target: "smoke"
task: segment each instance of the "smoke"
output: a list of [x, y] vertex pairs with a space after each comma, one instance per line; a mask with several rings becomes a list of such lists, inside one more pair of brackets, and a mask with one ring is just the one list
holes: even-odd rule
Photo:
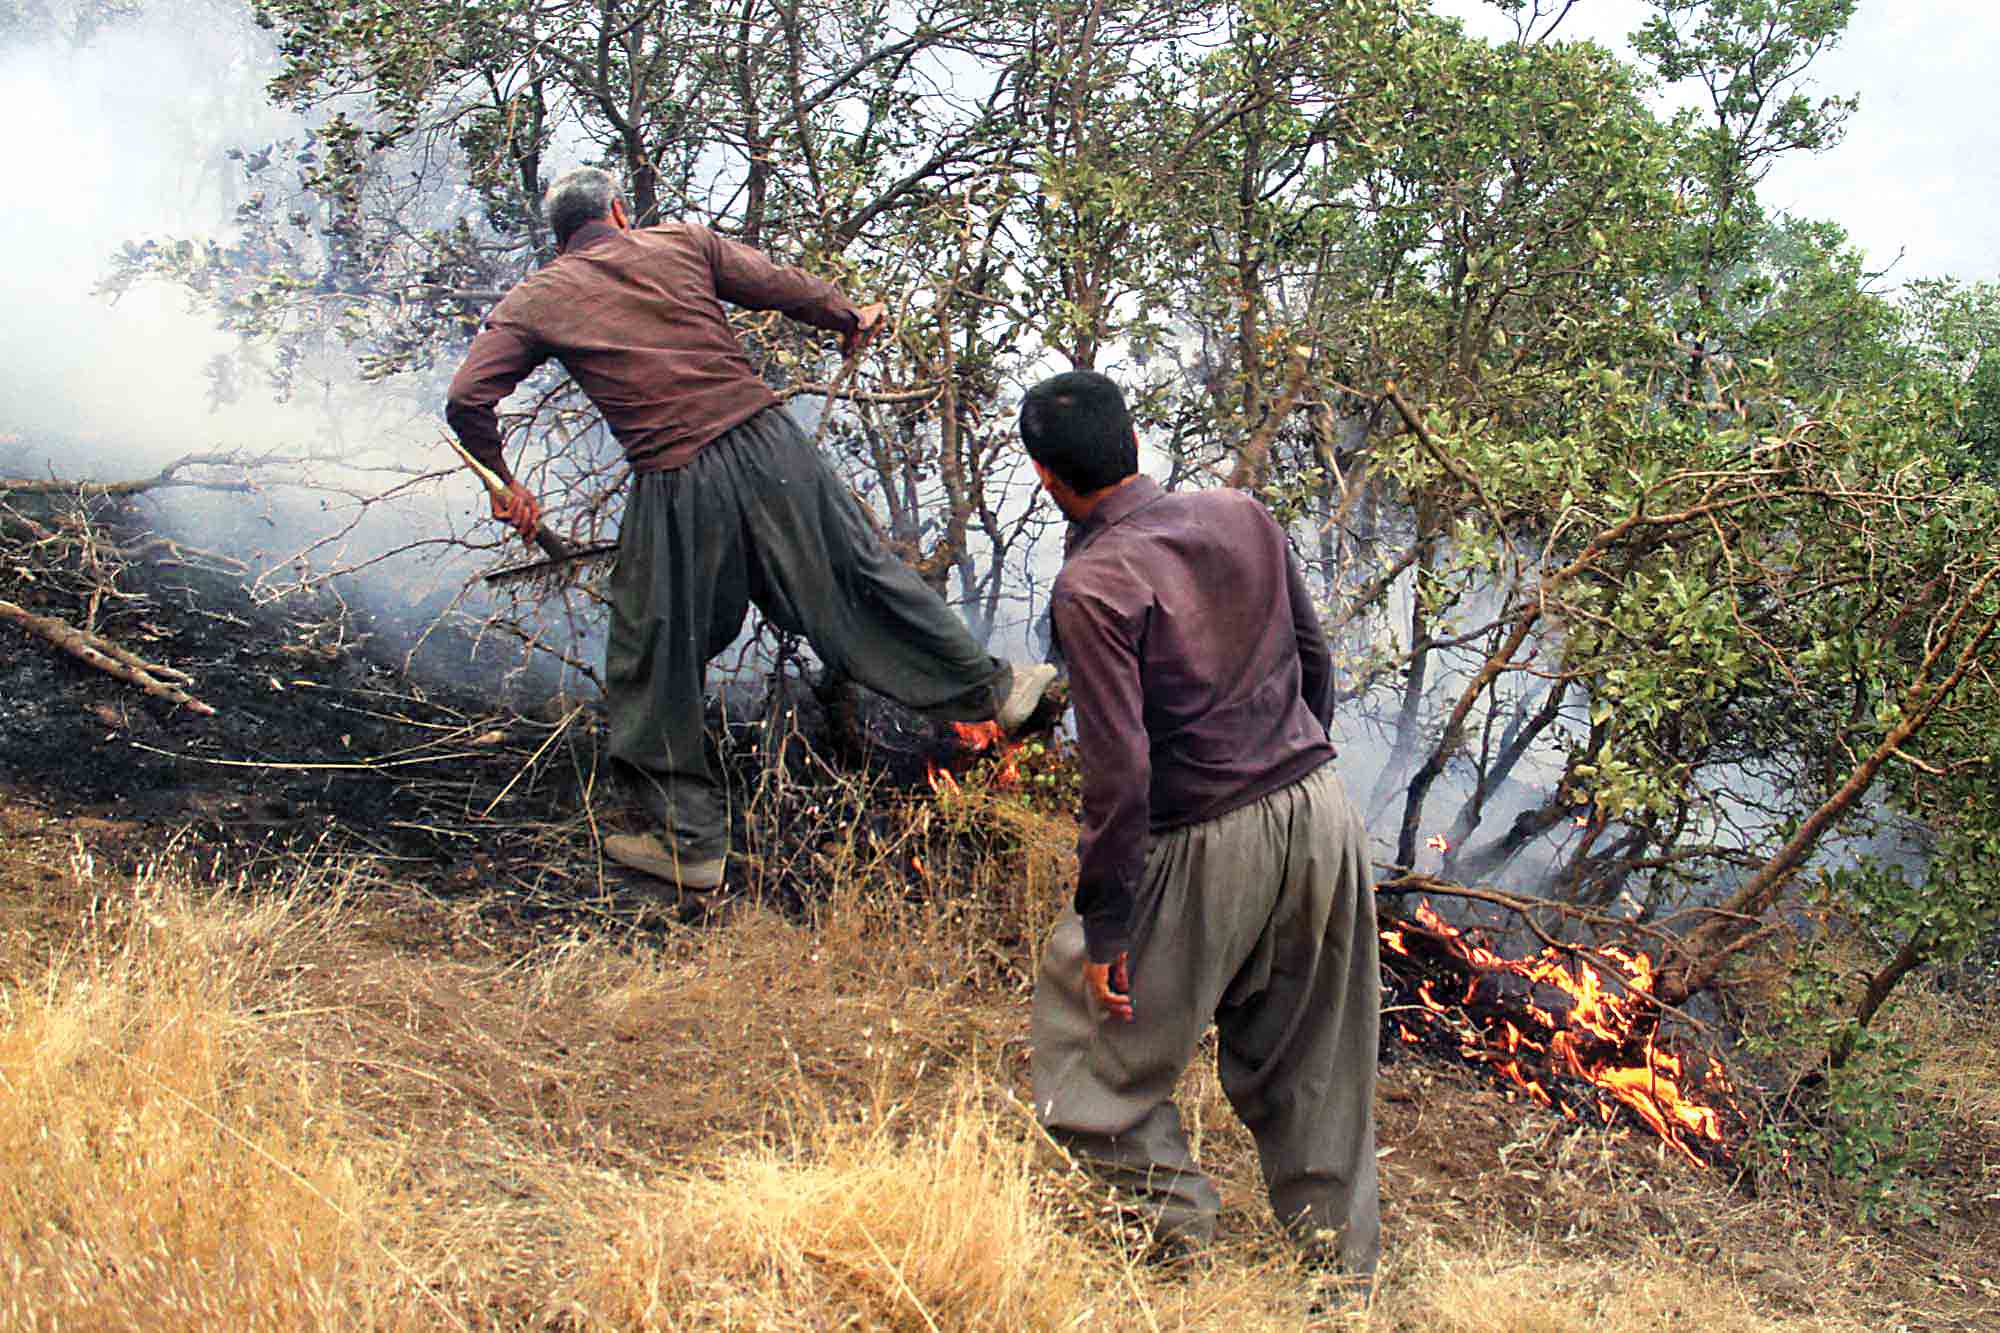
[[233, 344], [177, 293], [161, 288], [137, 289], [115, 303], [95, 294], [111, 253], [127, 239], [162, 234], [211, 234], [226, 225], [237, 198], [223, 152], [231, 143], [283, 134], [294, 126], [261, 95], [272, 61], [266, 37], [231, 7], [183, 0], [101, 31], [84, 46], [43, 40], [0, 50], [0, 122], [14, 128], [0, 139], [0, 172], [8, 202], [0, 211], [0, 305], [11, 313], [0, 327], [0, 436], [15, 435], [29, 462], [68, 477], [86, 471], [143, 471], [198, 447], [252, 445], [311, 434], [318, 426], [308, 411], [249, 400], [211, 413], [204, 368]]
[[[349, 368], [305, 385], [287, 401], [276, 401], [256, 373], [257, 349], [244, 347], [186, 292], [167, 283], [139, 283], [112, 299], [99, 290], [122, 246], [150, 239], [229, 240], [245, 190], [239, 151], [299, 136], [309, 128], [299, 116], [271, 105], [264, 87], [277, 66], [270, 37], [251, 22], [247, 7], [218, 0], [163, 0], [76, 43], [51, 36], [0, 47], [0, 123], [23, 128], [0, 137], [7, 203], [0, 210], [0, 404], [0, 474], [105, 479], [146, 476], [186, 454], [227, 451], [340, 459], [360, 467], [447, 468], [430, 397], [361, 384]], [[469, 477], [411, 488], [391, 501], [359, 503], [395, 481], [322, 462], [305, 471], [269, 474], [270, 487], [253, 496], [156, 491], [146, 500], [160, 528], [243, 558], [280, 581], [299, 553], [326, 539], [310, 560], [321, 568], [362, 563], [418, 539], [465, 531], [484, 503]], [[397, 558], [344, 585], [342, 595], [375, 611], [435, 604], [470, 571], [470, 556], [433, 547], [428, 557]]]

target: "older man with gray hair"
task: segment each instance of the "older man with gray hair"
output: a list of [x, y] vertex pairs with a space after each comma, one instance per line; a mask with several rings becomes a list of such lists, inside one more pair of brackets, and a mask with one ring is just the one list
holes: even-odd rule
[[490, 313], [450, 388], [446, 417], [468, 452], [504, 481], [492, 513], [528, 537], [540, 520], [540, 504], [506, 466], [495, 406], [534, 369], [554, 356], [588, 395], [623, 448], [633, 476], [611, 583], [605, 683], [613, 764], [658, 832], [605, 837], [605, 855], [680, 888], [709, 889], [723, 882], [729, 830], [724, 786], [706, 750], [701, 699], [706, 662], [734, 640], [753, 602], [775, 625], [805, 636], [827, 666], [931, 718], [1023, 725], [1055, 673], [1046, 666], [1015, 668], [987, 654], [935, 592], [881, 547], [857, 502], [751, 365], [727, 319], [724, 303], [768, 311], [841, 336], [843, 354], [856, 356], [883, 324], [884, 305], [853, 306], [835, 286], [689, 221], [636, 229], [611, 175], [581, 167], [551, 185], [543, 209], [559, 255], [513, 288]]

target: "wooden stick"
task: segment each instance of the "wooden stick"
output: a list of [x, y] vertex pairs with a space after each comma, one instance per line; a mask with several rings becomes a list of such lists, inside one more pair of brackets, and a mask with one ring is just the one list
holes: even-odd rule
[[[495, 474], [475, 458], [453, 436], [445, 435], [444, 439], [481, 481], [492, 497], [499, 498], [509, 494], [507, 485]], [[532, 540], [550, 560], [561, 560], [573, 555], [574, 549], [570, 543], [553, 533], [544, 524], [537, 522]]]
[[87, 497], [127, 497], [162, 488], [192, 488], [235, 493], [248, 493], [257, 489], [250, 481], [217, 481], [179, 478], [178, 473], [184, 467], [242, 465], [258, 460], [245, 460], [236, 452], [221, 453], [193, 453], [174, 460], [154, 476], [114, 482], [65, 481], [52, 479], [0, 478], [0, 492], [27, 495], [46, 495], [63, 494]]
[[0, 600], [0, 620], [11, 622], [59, 648], [88, 665], [203, 716], [214, 716], [217, 710], [188, 694], [181, 686], [193, 683], [189, 676], [172, 668], [151, 664], [115, 644], [52, 617], [37, 615], [9, 601]]

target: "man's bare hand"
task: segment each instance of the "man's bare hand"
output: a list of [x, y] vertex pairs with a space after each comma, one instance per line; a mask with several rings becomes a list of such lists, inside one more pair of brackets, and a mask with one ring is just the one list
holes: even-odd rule
[[512, 526], [525, 542], [532, 542], [542, 514], [541, 506], [535, 496], [526, 489], [518, 479], [509, 479], [506, 491], [491, 494], [493, 517]]
[[858, 308], [855, 327], [842, 337], [842, 355], [851, 358], [863, 350], [884, 327], [886, 319], [886, 305], [878, 302]]
[[1084, 965], [1084, 986], [1087, 993], [1114, 1019], [1128, 1023], [1134, 1020], [1134, 1009], [1131, 998], [1127, 954], [1121, 951], [1112, 962], [1103, 964], [1087, 961]]

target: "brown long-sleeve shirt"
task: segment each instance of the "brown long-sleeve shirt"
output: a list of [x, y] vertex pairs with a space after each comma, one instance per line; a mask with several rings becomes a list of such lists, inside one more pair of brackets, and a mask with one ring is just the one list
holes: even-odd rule
[[638, 472], [682, 467], [707, 443], [779, 399], [752, 370], [721, 303], [774, 311], [819, 328], [844, 334], [856, 327], [857, 311], [832, 284], [793, 268], [776, 265], [757, 251], [690, 222], [624, 231], [605, 221], [579, 227], [557, 258], [516, 285], [492, 310], [449, 389], [446, 417], [469, 453], [504, 478], [508, 476], [495, 406], [547, 358], [557, 357], [594, 403]]
[[1076, 903], [1092, 960], [1107, 963], [1130, 944], [1130, 913], [1144, 871], [1149, 834], [1218, 817], [1296, 781], [1335, 757], [1328, 735], [1334, 691], [1331, 661], [1316, 610], [1280, 527], [1257, 500], [1234, 489], [1172, 494], [1140, 476], [1111, 492], [1071, 534], [1066, 560], [1052, 590], [1051, 619], [1070, 674], [1084, 792]]

